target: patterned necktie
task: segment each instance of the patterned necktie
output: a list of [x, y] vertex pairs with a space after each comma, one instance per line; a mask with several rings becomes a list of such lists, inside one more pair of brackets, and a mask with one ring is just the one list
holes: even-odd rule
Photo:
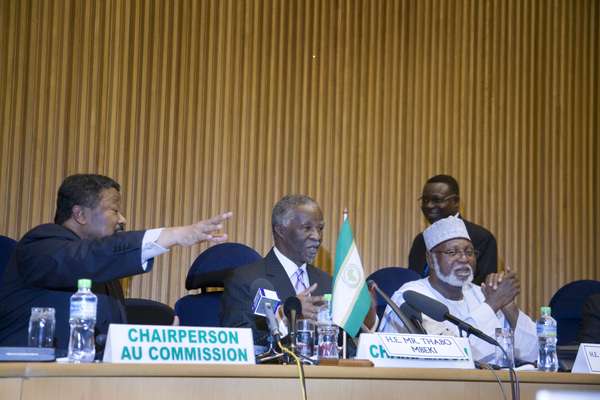
[[298, 268], [298, 269], [294, 274], [293, 276], [295, 280], [295, 284], [294, 286], [296, 293], [297, 294], [303, 291], [307, 288], [304, 282], [303, 275], [304, 275], [304, 271], [302, 268]]

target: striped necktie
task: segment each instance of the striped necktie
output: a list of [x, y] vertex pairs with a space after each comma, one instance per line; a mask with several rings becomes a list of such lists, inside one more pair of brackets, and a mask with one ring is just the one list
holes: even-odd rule
[[304, 282], [303, 276], [305, 271], [301, 268], [297, 268], [299, 269], [292, 275], [295, 281], [294, 287], [297, 294], [303, 291], [307, 288]]

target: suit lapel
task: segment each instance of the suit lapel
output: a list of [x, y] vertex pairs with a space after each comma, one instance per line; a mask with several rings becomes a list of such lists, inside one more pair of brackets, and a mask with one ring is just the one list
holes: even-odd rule
[[[96, 294], [103, 294], [109, 297], [114, 299], [117, 306], [118, 306], [121, 319], [120, 323], [127, 323], [127, 316], [126, 311], [124, 305], [124, 293], [121, 285], [118, 279], [117, 279], [103, 283], [92, 282], [92, 291]], [[67, 236], [71, 237], [76, 240], [82, 240], [76, 233], [69, 229], [61, 225], [60, 226], [64, 229]]]
[[315, 267], [314, 266], [307, 264], [307, 268], [306, 269], [309, 281], [309, 287], [313, 285], [314, 283], [318, 283], [318, 286], [317, 291], [321, 285], [321, 284], [318, 278], [314, 273], [313, 267], [314, 269]]
[[332, 277], [327, 274], [327, 280], [328, 281], [324, 280], [324, 275], [317, 273], [322, 271], [316, 267], [311, 265], [307, 265], [307, 271], [309, 279], [310, 285], [317, 283], [318, 285], [316, 289], [312, 294], [320, 296], [327, 293], [331, 293], [332, 287]]
[[288, 298], [296, 295], [295, 290], [285, 270], [277, 258], [273, 250], [271, 250], [265, 258], [265, 274], [267, 278], [273, 285], [281, 301], [283, 302]]

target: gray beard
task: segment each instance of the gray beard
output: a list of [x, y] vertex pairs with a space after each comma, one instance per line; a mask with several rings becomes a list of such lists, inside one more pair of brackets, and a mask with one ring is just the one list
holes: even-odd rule
[[452, 286], [457, 287], [464, 287], [470, 284], [473, 280], [474, 276], [472, 268], [470, 266], [470, 273], [469, 278], [463, 281], [456, 277], [453, 271], [447, 276], [442, 274], [441, 269], [438, 262], [436, 256], [432, 257], [433, 261], [433, 265], [432, 265], [434, 272], [439, 280], [444, 282]]

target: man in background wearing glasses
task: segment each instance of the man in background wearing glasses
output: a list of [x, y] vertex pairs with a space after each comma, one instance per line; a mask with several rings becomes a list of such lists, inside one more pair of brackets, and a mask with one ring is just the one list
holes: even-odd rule
[[[430, 178], [425, 184], [420, 200], [422, 213], [431, 224], [441, 219], [451, 216], [462, 218], [459, 214], [460, 200], [458, 183], [451, 175], [437, 175]], [[492, 233], [483, 227], [463, 219], [468, 233], [477, 252], [477, 269], [473, 281], [477, 284], [484, 282], [486, 276], [497, 271], [497, 242]], [[430, 266], [425, 259], [425, 243], [421, 232], [414, 239], [409, 256], [409, 268], [426, 278], [431, 272]]]
[[[471, 283], [476, 269], [476, 252], [463, 220], [450, 216], [434, 223], [423, 232], [424, 239], [427, 250], [426, 257], [432, 271], [428, 277], [406, 283], [393, 294], [392, 299], [399, 306], [404, 302], [403, 293], [408, 290], [415, 291], [445, 304], [451, 314], [478, 328], [489, 336], [494, 337], [496, 328], [511, 328], [514, 332], [514, 344], [515, 358], [523, 361], [532, 362], [537, 358], [537, 340], [535, 323], [516, 306], [515, 299], [520, 291], [520, 284], [516, 274], [508, 269], [504, 272], [489, 274], [481, 287]], [[458, 328], [448, 321], [438, 322], [424, 315], [422, 324], [427, 334], [459, 336]], [[474, 360], [490, 361], [494, 357], [495, 347], [471, 335], [469, 338]], [[405, 332], [405, 327], [388, 305], [378, 329], [383, 332]]]

